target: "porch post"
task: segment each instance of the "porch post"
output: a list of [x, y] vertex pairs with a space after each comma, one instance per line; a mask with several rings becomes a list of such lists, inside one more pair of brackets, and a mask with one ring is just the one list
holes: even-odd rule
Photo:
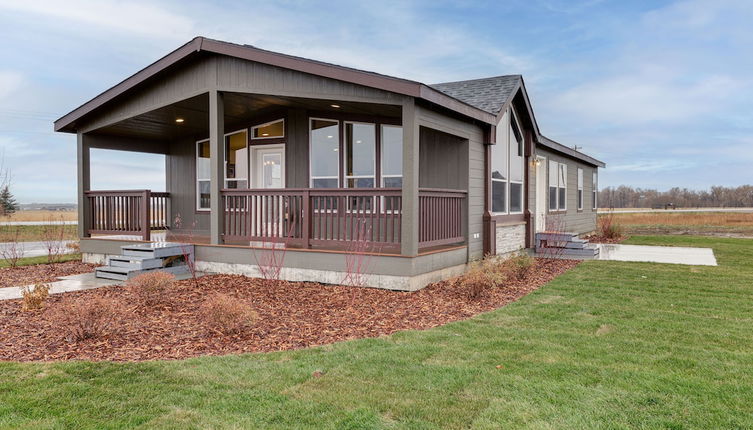
[[403, 163], [402, 170], [403, 174], [402, 189], [401, 245], [401, 254], [407, 256], [414, 256], [418, 255], [419, 235], [419, 126], [414, 98], [402, 104], [403, 151]]
[[222, 244], [223, 225], [224, 217], [220, 192], [224, 185], [224, 114], [223, 93], [216, 90], [209, 90], [209, 128], [210, 150], [210, 240], [211, 244]]
[[77, 178], [78, 226], [77, 226], [79, 238], [90, 237], [89, 230], [89, 224], [90, 210], [88, 198], [86, 197], [85, 192], [90, 191], [90, 148], [82, 132], [77, 132]]

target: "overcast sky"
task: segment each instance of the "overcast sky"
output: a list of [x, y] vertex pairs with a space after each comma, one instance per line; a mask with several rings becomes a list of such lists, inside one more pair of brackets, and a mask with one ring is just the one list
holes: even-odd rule
[[[569, 146], [574, 145], [609, 164], [601, 176], [600, 186], [624, 184], [662, 189], [672, 187], [707, 188], [711, 185], [737, 185], [753, 182], [753, 1], [581, 1], [557, 0], [461, 1], [337, 1], [223, 2], [99, 0], [91, 1], [0, 0], [0, 140], [5, 166], [12, 170], [14, 192], [20, 202], [75, 202], [75, 135], [52, 133], [53, 121], [195, 36], [201, 35], [431, 83], [508, 74], [523, 74], [542, 133]], [[161, 157], [95, 150], [92, 156], [94, 189], [164, 188], [164, 161]]]

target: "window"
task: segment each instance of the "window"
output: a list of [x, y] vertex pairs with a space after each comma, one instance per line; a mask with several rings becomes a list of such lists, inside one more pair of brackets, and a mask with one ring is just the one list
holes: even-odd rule
[[204, 140], [197, 142], [196, 163], [196, 178], [197, 182], [196, 186], [197, 194], [197, 200], [196, 204], [197, 210], [210, 210], [210, 180], [211, 176], [210, 151], [210, 144], [209, 140]]
[[509, 213], [523, 213], [523, 189], [525, 162], [524, 153], [524, 141], [519, 124], [513, 110], [510, 110], [510, 129], [509, 133], [510, 151], [510, 168], [509, 201]]
[[402, 188], [402, 183], [403, 133], [401, 126], [393, 126], [383, 125], [381, 128], [381, 179], [383, 187], [392, 188]]
[[566, 183], [567, 177], [567, 164], [549, 160], [549, 170], [548, 174], [549, 178], [549, 211], [563, 210], [567, 209], [566, 200], [567, 202], [567, 187]]
[[345, 158], [344, 162], [345, 182], [345, 188], [371, 188], [375, 187], [375, 179], [376, 137], [374, 124], [360, 123], [353, 123], [347, 122], [345, 125]]
[[318, 119], [311, 118], [310, 123], [310, 184], [312, 188], [337, 188], [339, 185], [339, 122], [334, 120]]
[[238, 188], [243, 189], [248, 188], [248, 163], [249, 159], [246, 130], [242, 130], [237, 132], [229, 134], [225, 136], [225, 188]]
[[256, 126], [252, 127], [252, 139], [263, 139], [284, 138], [284, 119], [278, 120], [266, 123]]
[[563, 163], [559, 163], [559, 173], [558, 177], [559, 181], [559, 191], [558, 195], [559, 201], [559, 210], [567, 210], [566, 200], [567, 202], [567, 189], [566, 185], [567, 177], [567, 165]]
[[497, 128], [496, 142], [491, 148], [491, 187], [492, 213], [507, 213], [507, 192], [509, 151], [508, 138], [509, 136], [507, 127], [502, 126]]
[[577, 188], [578, 186], [577, 195], [577, 206], [578, 210], [583, 210], [583, 179], [584, 181], [583, 174], [583, 169], [579, 168], [577, 170]]
[[556, 211], [558, 208], [558, 178], [559, 164], [555, 161], [550, 160], [548, 170], [549, 192], [549, 211]]
[[593, 171], [592, 178], [592, 209], [596, 210], [598, 208], [597, 204], [598, 186], [598, 175], [596, 170]]

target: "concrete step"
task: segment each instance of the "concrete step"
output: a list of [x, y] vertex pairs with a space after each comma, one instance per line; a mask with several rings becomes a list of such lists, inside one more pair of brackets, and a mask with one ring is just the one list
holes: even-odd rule
[[572, 241], [578, 238], [576, 233], [571, 233], [561, 232], [551, 233], [544, 232], [540, 233], [536, 233], [536, 240], [559, 241], [564, 241], [562, 242]]
[[108, 266], [136, 269], [148, 269], [159, 268], [163, 266], [164, 259], [139, 256], [117, 256], [113, 257], [110, 257], [108, 261]]
[[145, 243], [121, 246], [121, 254], [124, 256], [138, 256], [152, 258], [160, 258], [181, 255], [185, 252], [191, 254], [193, 253], [193, 245], [183, 245], [178, 243], [166, 242], [157, 242], [153, 243]]
[[180, 266], [176, 266], [163, 268], [141, 269], [135, 269], [120, 267], [104, 266], [96, 269], [95, 274], [96, 278], [101, 278], [117, 280], [127, 280], [144, 273], [155, 271], [162, 271], [174, 274], [182, 274], [188, 272], [188, 267], [184, 265]]

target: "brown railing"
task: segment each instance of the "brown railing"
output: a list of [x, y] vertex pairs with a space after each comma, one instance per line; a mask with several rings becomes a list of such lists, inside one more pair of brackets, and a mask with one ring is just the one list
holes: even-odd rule
[[143, 240], [149, 240], [151, 230], [158, 230], [165, 229], [168, 225], [169, 207], [169, 193], [159, 192], [152, 192], [148, 190], [116, 190], [112, 191], [90, 191], [84, 192], [88, 202], [88, 224], [86, 229], [89, 234], [104, 234], [141, 235]]
[[463, 206], [467, 193], [463, 191], [438, 189], [420, 189], [419, 194], [419, 248], [425, 248], [435, 246], [453, 244], [465, 241], [463, 229]]
[[[288, 245], [309, 248], [347, 249], [353, 247], [354, 243], [367, 241], [370, 248], [375, 251], [400, 251], [402, 216], [402, 204], [401, 189], [397, 188], [356, 189], [224, 189], [221, 193], [225, 213], [223, 238], [226, 243], [239, 242], [284, 242]], [[423, 248], [433, 246], [463, 242], [463, 203], [466, 193], [462, 191], [421, 189], [420, 193], [419, 246]]]

